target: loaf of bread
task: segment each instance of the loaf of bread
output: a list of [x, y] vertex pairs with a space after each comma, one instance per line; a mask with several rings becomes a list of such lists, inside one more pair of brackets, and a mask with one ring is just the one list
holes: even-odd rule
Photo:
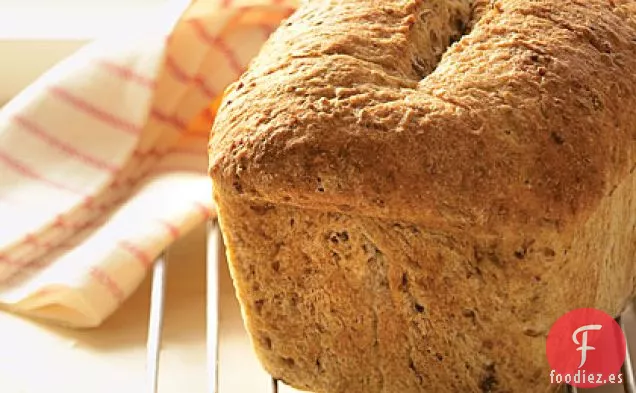
[[594, 307], [616, 315], [633, 295], [636, 276], [636, 0], [307, 0], [274, 34], [244, 75], [228, 89], [210, 139], [210, 168], [220, 220], [236, 290], [256, 352], [268, 373], [297, 388], [322, 393], [498, 392], [553, 392], [545, 351], [546, 332], [558, 317], [578, 307]]

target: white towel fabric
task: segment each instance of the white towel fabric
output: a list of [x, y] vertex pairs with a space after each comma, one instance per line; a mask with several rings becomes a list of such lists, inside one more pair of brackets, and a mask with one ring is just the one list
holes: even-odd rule
[[175, 2], [167, 9], [140, 22], [140, 31], [134, 35], [113, 37], [93, 43], [52, 69], [0, 111], [0, 304], [16, 312], [76, 327], [98, 326], [137, 288], [155, 259], [171, 242], [213, 214], [210, 182], [207, 176], [207, 140], [215, 109], [226, 86], [238, 77], [272, 31], [296, 6], [295, 1], [265, 0], [200, 0]]

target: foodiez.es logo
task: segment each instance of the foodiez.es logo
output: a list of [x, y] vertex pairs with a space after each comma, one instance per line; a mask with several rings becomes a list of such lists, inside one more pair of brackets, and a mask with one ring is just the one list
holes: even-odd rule
[[556, 321], [549, 331], [546, 344], [546, 352], [551, 369], [550, 376], [551, 383], [558, 384], [565, 383], [578, 388], [592, 388], [610, 383], [623, 383], [623, 377], [620, 371], [626, 356], [626, 344], [623, 332], [619, 324], [609, 315], [602, 311], [588, 308], [583, 308], [572, 311], [564, 315]]

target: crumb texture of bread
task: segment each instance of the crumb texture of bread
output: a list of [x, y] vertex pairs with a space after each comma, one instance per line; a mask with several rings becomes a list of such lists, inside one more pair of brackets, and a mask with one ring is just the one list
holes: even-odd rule
[[256, 352], [267, 372], [293, 386], [319, 393], [512, 392], [553, 392], [544, 348], [547, 331], [559, 316], [577, 307], [595, 307], [616, 315], [635, 292], [636, 282], [636, 51], [636, 1], [623, 0], [308, 0], [277, 30], [243, 76], [230, 87], [218, 114], [210, 142], [210, 171], [234, 284]]

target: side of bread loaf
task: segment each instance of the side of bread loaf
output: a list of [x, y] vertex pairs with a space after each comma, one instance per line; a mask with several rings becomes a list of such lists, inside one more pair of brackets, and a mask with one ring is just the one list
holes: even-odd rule
[[633, 1], [586, 0], [426, 1], [308, 0], [272, 37], [244, 76], [230, 88], [217, 118], [210, 147], [210, 161], [220, 219], [236, 289], [258, 355], [267, 370], [290, 385], [322, 393], [422, 392], [534, 392], [551, 391], [544, 347], [546, 332], [559, 315], [578, 307], [597, 307], [615, 315], [634, 292], [636, 245], [636, 173], [636, 8]]

